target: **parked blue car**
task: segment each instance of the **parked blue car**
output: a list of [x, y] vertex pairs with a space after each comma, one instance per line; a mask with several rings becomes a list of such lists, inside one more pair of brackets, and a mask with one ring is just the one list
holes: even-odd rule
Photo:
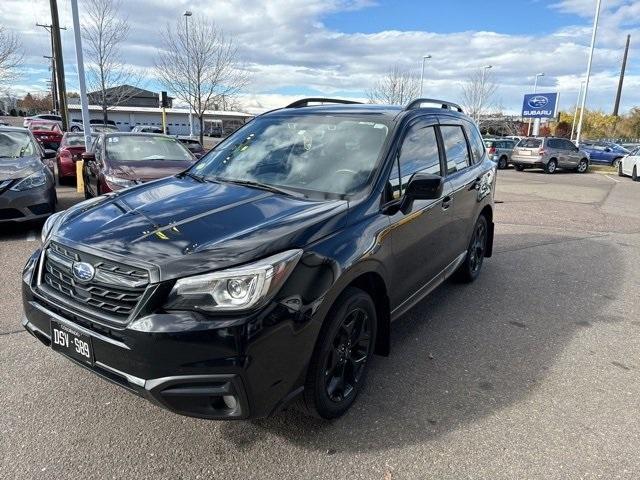
[[580, 146], [581, 149], [589, 154], [591, 164], [603, 164], [610, 165], [617, 167], [622, 157], [629, 154], [629, 150], [617, 144], [608, 142], [597, 142], [591, 143], [587, 142], [583, 142]]

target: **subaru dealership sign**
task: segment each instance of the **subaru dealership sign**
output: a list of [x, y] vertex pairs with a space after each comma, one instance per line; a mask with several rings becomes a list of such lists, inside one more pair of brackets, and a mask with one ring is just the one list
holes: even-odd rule
[[553, 118], [555, 115], [557, 100], [557, 93], [537, 93], [535, 94], [525, 94], [522, 109], [522, 117], [529, 118]]

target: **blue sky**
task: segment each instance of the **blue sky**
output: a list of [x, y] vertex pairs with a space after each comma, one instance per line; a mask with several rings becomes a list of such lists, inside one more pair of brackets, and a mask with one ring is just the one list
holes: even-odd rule
[[[153, 70], [155, 56], [162, 44], [161, 31], [166, 24], [182, 20], [181, 13], [187, 9], [217, 25], [234, 38], [244, 66], [251, 79], [240, 100], [247, 109], [255, 111], [276, 107], [304, 95], [338, 96], [363, 99], [368, 89], [392, 67], [396, 66], [418, 76], [422, 54], [432, 54], [425, 68], [425, 94], [461, 102], [462, 87], [472, 73], [483, 65], [492, 64], [490, 75], [498, 87], [494, 100], [495, 107], [514, 114], [520, 108], [523, 94], [531, 91], [535, 72], [546, 72], [540, 84], [544, 90], [560, 92], [560, 109], [571, 110], [585, 72], [595, 0], [449, 0], [445, 2], [428, 0], [228, 0], [224, 1], [194, 0], [138, 0], [123, 2], [119, 11], [129, 21], [130, 33], [121, 51], [121, 60], [140, 74], [143, 86], [156, 90], [160, 87]], [[610, 110], [616, 88], [625, 35], [632, 34], [632, 44], [622, 104], [623, 111], [640, 104], [640, 47], [640, 0], [603, 0], [601, 18], [588, 103], [591, 108]], [[21, 77], [12, 87], [16, 93], [44, 90], [48, 76], [46, 60], [41, 56], [49, 53], [49, 39], [44, 29], [34, 27], [35, 22], [49, 23], [48, 0], [0, 0], [0, 23], [20, 35], [26, 51], [26, 67]], [[62, 34], [68, 87], [78, 89], [69, 0], [59, 0], [61, 23], [70, 28]]]

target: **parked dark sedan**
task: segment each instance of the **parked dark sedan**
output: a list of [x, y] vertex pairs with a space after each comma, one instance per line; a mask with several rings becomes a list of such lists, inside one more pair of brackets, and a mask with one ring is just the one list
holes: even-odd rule
[[7, 127], [0, 127], [0, 223], [7, 221], [15, 221], [19, 222], [43, 219], [55, 211], [56, 201], [55, 180], [52, 171], [43, 161], [55, 157], [55, 151], [49, 150], [44, 151], [29, 131], [23, 128]]
[[[405, 107], [361, 104], [327, 99], [305, 99], [255, 118], [183, 173], [86, 201], [49, 219], [43, 230], [43, 245], [30, 257], [21, 277], [25, 317], [22, 325], [38, 340], [93, 372], [165, 408], [181, 414], [214, 419], [243, 419], [270, 416], [295, 400], [306, 413], [329, 419], [345, 414], [362, 389], [373, 354], [389, 354], [392, 323], [451, 276], [465, 283], [477, 279], [493, 245], [493, 196], [497, 167], [487, 156], [477, 125], [456, 104], [428, 99], [415, 100]], [[131, 139], [135, 147], [144, 137], [102, 137], [102, 154], [113, 154], [108, 147]], [[411, 369], [402, 373], [408, 383], [422, 374]]]
[[189, 150], [173, 137], [155, 134], [133, 133], [102, 133], [97, 136], [92, 148], [93, 152], [83, 154], [84, 163], [83, 172], [85, 197], [89, 198], [138, 184], [168, 176], [174, 175], [189, 168], [196, 160]]

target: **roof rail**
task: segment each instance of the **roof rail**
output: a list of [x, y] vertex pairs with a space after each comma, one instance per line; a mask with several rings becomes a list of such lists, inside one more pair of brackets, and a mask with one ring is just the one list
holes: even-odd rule
[[285, 108], [294, 108], [307, 107], [311, 103], [320, 103], [343, 104], [361, 104], [361, 102], [350, 100], [337, 99], [317, 97], [318, 98], [304, 98], [296, 101], [286, 106]]
[[456, 110], [462, 113], [463, 111], [462, 107], [454, 103], [442, 100], [427, 98], [419, 98], [410, 102], [405, 108], [405, 110], [408, 110], [420, 108], [422, 104], [426, 103], [438, 105], [444, 109]]

